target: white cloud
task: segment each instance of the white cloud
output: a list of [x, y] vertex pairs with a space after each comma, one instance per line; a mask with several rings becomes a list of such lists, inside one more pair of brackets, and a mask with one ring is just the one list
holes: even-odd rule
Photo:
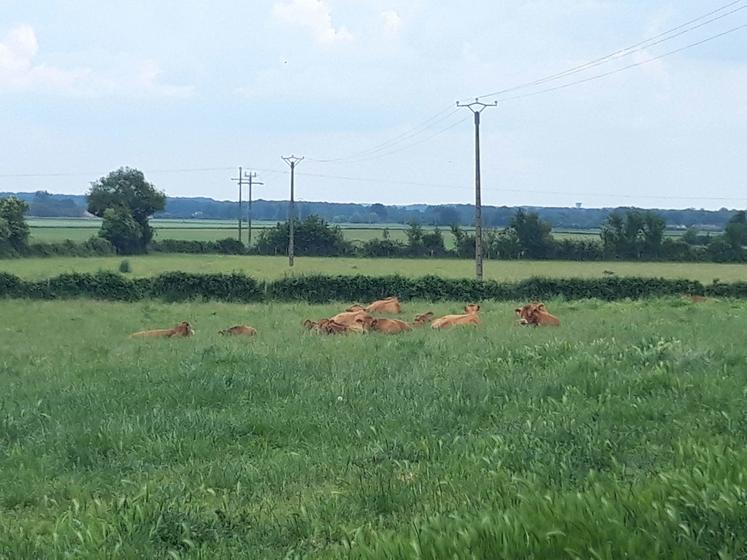
[[274, 16], [285, 23], [308, 29], [319, 44], [326, 45], [351, 41], [353, 37], [352, 33], [345, 27], [334, 28], [330, 8], [324, 0], [290, 0], [289, 2], [274, 4], [273, 11]]
[[34, 64], [34, 59], [38, 51], [38, 44], [35, 33], [32, 27], [27, 25], [19, 25], [10, 30], [0, 44], [0, 91], [22, 91], [37, 90], [70, 91], [76, 82], [86, 77], [90, 72], [85, 69], [67, 70], [41, 64]]
[[402, 26], [402, 19], [398, 12], [392, 9], [389, 9], [382, 12], [381, 14], [384, 24], [385, 31], [389, 34], [393, 35], [397, 35], [400, 31]]
[[49, 93], [83, 97], [123, 96], [132, 97], [148, 96], [165, 97], [188, 97], [194, 93], [194, 87], [167, 84], [159, 82], [160, 69], [156, 63], [151, 61], [135, 64], [125, 68], [115, 66], [103, 72], [96, 72], [89, 67], [75, 68], [63, 68], [36, 62], [39, 47], [35, 31], [30, 25], [21, 24], [11, 29], [0, 43], [0, 92], [28, 92]]

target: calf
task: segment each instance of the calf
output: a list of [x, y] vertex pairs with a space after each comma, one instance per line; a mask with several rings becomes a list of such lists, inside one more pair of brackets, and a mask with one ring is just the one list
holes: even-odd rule
[[520, 320], [520, 325], [547, 326], [560, 326], [560, 320], [546, 310], [544, 304], [540, 303], [531, 303], [515, 310], [516, 313]]
[[437, 319], [433, 321], [431, 327], [434, 329], [440, 329], [447, 328], [458, 325], [478, 325], [480, 322], [479, 311], [481, 306], [474, 304], [470, 304], [465, 307], [465, 314], [448, 315]]
[[420, 327], [424, 326], [428, 324], [433, 320], [434, 315], [431, 311], [417, 315], [415, 318], [413, 324], [414, 327]]
[[188, 337], [194, 335], [194, 330], [189, 322], [181, 322], [171, 329], [162, 329], [142, 331], [137, 332], [130, 335], [131, 337], [142, 338], [152, 338], [175, 337]]

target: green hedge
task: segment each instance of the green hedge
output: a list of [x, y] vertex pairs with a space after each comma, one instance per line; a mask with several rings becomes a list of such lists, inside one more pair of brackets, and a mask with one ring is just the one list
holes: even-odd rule
[[721, 297], [747, 298], [747, 282], [717, 283], [705, 286], [697, 281], [626, 277], [592, 279], [576, 278], [566, 279], [532, 278], [515, 283], [481, 282], [470, 279], [449, 279], [432, 276], [413, 278], [398, 276], [302, 276], [262, 282], [241, 274], [191, 274], [180, 272], [165, 273], [151, 278], [130, 279], [120, 274], [109, 272], [99, 272], [94, 274], [64, 274], [47, 280], [28, 281], [6, 273], [0, 273], [0, 297], [39, 299], [44, 300], [83, 298], [124, 301], [135, 301], [149, 298], [177, 301], [203, 299], [234, 302], [281, 301], [303, 301], [318, 303], [333, 301], [352, 302], [366, 302], [391, 295], [405, 299], [475, 301], [491, 300], [506, 301], [521, 301], [562, 297], [570, 300], [592, 298], [612, 300], [693, 294]]

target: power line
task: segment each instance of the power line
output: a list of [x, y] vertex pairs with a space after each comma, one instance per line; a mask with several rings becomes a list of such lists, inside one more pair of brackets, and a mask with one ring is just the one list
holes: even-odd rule
[[533, 92], [502, 98], [503, 101], [507, 101], [531, 97], [538, 95], [571, 87], [577, 85], [601, 79], [633, 68], [642, 66], [704, 44], [740, 30], [747, 28], [747, 24], [745, 24], [679, 48], [645, 60], [630, 64], [614, 70], [577, 80], [561, 85], [543, 89]]
[[349, 161], [348, 163], [360, 163], [379, 159], [403, 152], [429, 141], [438, 136], [454, 128], [469, 119], [468, 118], [462, 118], [426, 137], [396, 149], [391, 150], [378, 154]]
[[434, 115], [416, 126], [403, 132], [398, 135], [368, 149], [355, 152], [344, 157], [327, 159], [323, 159], [307, 158], [311, 161], [319, 163], [334, 163], [355, 160], [371, 155], [413, 138], [425, 132], [434, 126], [449, 118], [457, 112], [452, 105]]
[[[478, 98], [491, 97], [557, 80], [586, 70], [668, 41], [731, 15], [747, 8], [747, 4], [703, 22], [697, 23], [704, 19], [742, 3], [745, 0], [736, 0], [682, 24], [649, 38], [604, 56], [566, 70], [507, 88], [478, 96]], [[693, 26], [694, 22], [699, 24]]]

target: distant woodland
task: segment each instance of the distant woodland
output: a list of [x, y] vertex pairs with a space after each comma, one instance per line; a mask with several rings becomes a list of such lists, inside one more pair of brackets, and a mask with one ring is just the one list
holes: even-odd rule
[[[365, 224], [380, 223], [448, 226], [452, 225], [469, 226], [474, 222], [474, 211], [472, 205], [425, 205], [391, 206], [376, 204], [335, 203], [327, 202], [296, 202], [297, 215], [301, 220], [314, 214], [332, 223], [352, 223]], [[155, 218], [196, 219], [237, 219], [239, 210], [238, 203], [234, 201], [221, 201], [200, 197], [189, 198], [167, 197], [165, 211], [157, 213]], [[39, 191], [35, 193], [0, 193], [0, 197], [14, 194], [29, 204], [28, 215], [36, 217], [81, 217], [86, 215], [86, 198], [82, 195], [61, 195]], [[615, 210], [624, 210], [628, 208], [574, 208], [552, 207], [522, 207], [539, 215], [541, 219], [550, 223], [554, 228], [591, 229], [599, 228]], [[722, 230], [736, 211], [723, 208], [716, 211], [692, 209], [655, 209], [669, 228], [683, 227], [696, 227], [704, 229]], [[286, 221], [288, 210], [287, 201], [258, 200], [253, 203], [252, 218], [257, 220]], [[506, 207], [484, 206], [483, 219], [487, 227], [501, 228], [507, 226], [516, 212], [517, 207]], [[244, 203], [243, 214], [248, 209]]]

